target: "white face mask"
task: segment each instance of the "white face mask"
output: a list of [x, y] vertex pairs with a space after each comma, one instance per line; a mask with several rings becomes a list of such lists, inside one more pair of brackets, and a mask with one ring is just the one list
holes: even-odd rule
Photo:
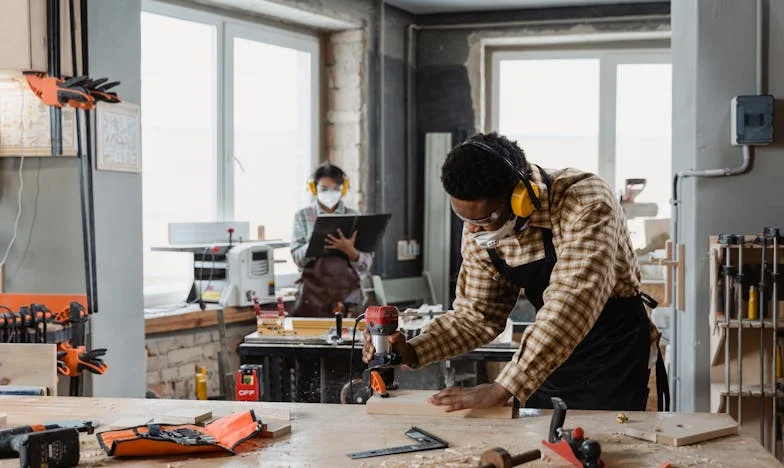
[[317, 195], [318, 201], [324, 206], [329, 209], [333, 209], [339, 202], [341, 198], [341, 192], [338, 190], [326, 190], [324, 191], [319, 191]]
[[495, 248], [500, 240], [510, 235], [514, 230], [517, 219], [517, 216], [511, 216], [513, 217], [498, 229], [493, 231], [481, 231], [472, 234], [472, 237], [479, 247], [484, 248]]

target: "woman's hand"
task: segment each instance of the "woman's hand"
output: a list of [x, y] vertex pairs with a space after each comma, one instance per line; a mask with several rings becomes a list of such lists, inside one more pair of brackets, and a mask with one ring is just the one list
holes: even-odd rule
[[347, 255], [349, 261], [356, 262], [359, 258], [359, 251], [354, 246], [357, 234], [355, 230], [351, 237], [346, 238], [339, 228], [337, 237], [330, 234], [326, 236], [325, 244], [328, 248], [338, 250]]

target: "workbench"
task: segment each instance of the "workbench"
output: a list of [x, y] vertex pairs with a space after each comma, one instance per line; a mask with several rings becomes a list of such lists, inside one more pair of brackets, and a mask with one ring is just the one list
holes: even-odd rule
[[[264, 445], [233, 457], [224, 455], [201, 458], [170, 457], [121, 462], [107, 458], [93, 436], [82, 435], [82, 466], [102, 466], [108, 464], [139, 466], [198, 467], [217, 466], [310, 466], [314, 467], [375, 466], [387, 467], [448, 465], [455, 467], [477, 466], [472, 456], [478, 457], [485, 449], [501, 446], [513, 453], [540, 448], [546, 459], [522, 465], [526, 467], [569, 467], [567, 463], [542, 446], [540, 441], [546, 437], [550, 421], [550, 410], [539, 416], [505, 420], [459, 419], [440, 417], [367, 415], [364, 406], [349, 405], [179, 400], [42, 397], [0, 397], [0, 411], [8, 413], [9, 425], [30, 424], [62, 419], [89, 418], [107, 424], [121, 417], [143, 416], [151, 413], [183, 408], [202, 408], [212, 410], [214, 417], [254, 408], [260, 416], [291, 414], [292, 433], [273, 440], [262, 440]], [[691, 466], [732, 467], [777, 467], [781, 465], [750, 436], [739, 434], [684, 447], [669, 447], [618, 435], [614, 412], [589, 412], [568, 410], [565, 427], [582, 426], [588, 436], [601, 442], [603, 458], [609, 467], [658, 467], [667, 460], [675, 467]], [[446, 449], [357, 460], [350, 460], [345, 453], [409, 444], [404, 432], [413, 426], [417, 426], [449, 442], [450, 448]], [[656, 420], [656, 412], [626, 413], [633, 419]], [[0, 460], [0, 467], [19, 467], [18, 459]], [[724, 420], [725, 414], [702, 414], [705, 419]]]
[[[245, 337], [245, 342], [240, 345], [238, 351], [242, 364], [258, 364], [262, 366], [263, 401], [271, 401], [339, 403], [340, 390], [348, 380], [347, 364], [351, 355], [352, 361], [352, 372], [356, 379], [366, 367], [361, 358], [362, 350], [362, 343], [358, 342], [352, 356], [350, 343], [328, 344], [322, 339], [266, 339], [255, 332]], [[478, 364], [485, 362], [509, 362], [517, 349], [517, 345], [506, 344], [482, 347], [452, 359], [444, 370], [444, 380], [432, 383], [432, 387], [441, 388], [455, 384], [455, 375], [454, 366], [457, 361], [472, 361], [476, 380], [475, 384], [487, 382], [487, 374], [484, 366]], [[416, 373], [409, 372], [413, 380]], [[408, 382], [409, 386], [415, 382]]]

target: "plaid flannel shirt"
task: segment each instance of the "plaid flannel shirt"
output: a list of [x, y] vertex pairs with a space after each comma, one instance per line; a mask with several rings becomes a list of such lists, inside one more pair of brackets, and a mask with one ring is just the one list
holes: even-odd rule
[[[511, 268], [545, 258], [541, 229], [551, 229], [557, 258], [548, 286], [543, 294], [544, 305], [537, 313], [535, 323], [525, 328], [518, 351], [495, 380], [523, 402], [566, 360], [591, 329], [609, 298], [634, 296], [640, 291], [640, 272], [621, 205], [608, 184], [598, 176], [571, 169], [546, 170], [551, 180], [552, 194], [548, 190], [538, 170], [533, 169], [530, 180], [539, 186], [542, 207], [531, 216], [525, 228], [500, 241], [497, 250]], [[464, 228], [461, 250], [463, 259], [456, 288], [456, 298], [452, 310], [431, 322], [421, 335], [409, 340], [418, 356], [417, 368], [470, 351], [491, 341], [504, 330], [506, 321], [520, 294], [520, 289], [501, 276], [494, 267], [486, 250], [479, 247]], [[650, 322], [652, 351], [658, 343], [660, 333]]]
[[[300, 270], [306, 266], [312, 259], [305, 256], [308, 249], [309, 241], [311, 236], [318, 216], [325, 213], [315, 200], [312, 205], [301, 209], [295, 214], [292, 237], [290, 244], [290, 249], [293, 260]], [[373, 253], [359, 251], [359, 257], [357, 261], [351, 263], [361, 278], [369, 274], [373, 258]], [[346, 214], [357, 213], [357, 211], [347, 207], [340, 201], [333, 214]], [[347, 236], [351, 233], [343, 233]]]

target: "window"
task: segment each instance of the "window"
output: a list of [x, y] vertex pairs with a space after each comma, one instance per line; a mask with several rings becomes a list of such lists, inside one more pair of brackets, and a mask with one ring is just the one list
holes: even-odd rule
[[[599, 174], [612, 185], [619, 197], [627, 179], [643, 178], [647, 180], [645, 189], [634, 201], [642, 203], [655, 203], [657, 207], [656, 219], [670, 217], [671, 175], [671, 66], [667, 51], [601, 51], [495, 52], [492, 60], [491, 127], [517, 141], [531, 159], [544, 167], [554, 168], [571, 167]], [[642, 248], [645, 241], [642, 219], [630, 219], [629, 225], [635, 247]]]
[[[184, 300], [193, 278], [190, 255], [151, 251], [152, 247], [168, 244], [168, 226], [169, 222], [249, 221], [253, 237], [258, 225], [264, 225], [267, 239], [289, 240], [294, 212], [310, 200], [304, 186], [308, 175], [318, 158], [319, 43], [317, 38], [257, 25], [238, 22], [207, 13], [146, 0], [141, 15], [142, 51], [143, 202], [144, 274], [146, 305], [154, 302], [170, 304]], [[297, 271], [285, 247], [276, 251], [276, 274], [284, 285]], [[148, 300], [154, 293], [173, 293], [168, 299]]]

